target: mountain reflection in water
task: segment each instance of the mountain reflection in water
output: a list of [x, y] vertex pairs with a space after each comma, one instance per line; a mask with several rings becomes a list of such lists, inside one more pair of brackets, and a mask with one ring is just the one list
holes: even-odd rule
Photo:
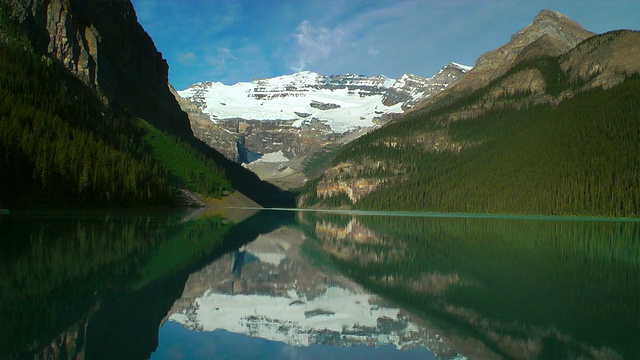
[[337, 269], [370, 290], [398, 303], [441, 329], [444, 342], [469, 358], [640, 358], [640, 308], [640, 223], [636, 221], [613, 221], [488, 217], [441, 217], [367, 216], [303, 213], [299, 218], [304, 227], [317, 238], [322, 250]]
[[[422, 326], [412, 321], [409, 315], [397, 308], [387, 306], [379, 297], [364, 292], [360, 286], [336, 272], [310, 261], [303, 252], [306, 239], [300, 230], [290, 227], [283, 227], [268, 234], [264, 234], [238, 251], [226, 255], [197, 272], [190, 275], [181, 298], [175, 303], [167, 319], [176, 322], [191, 330], [212, 332], [218, 330], [298, 346], [318, 344], [342, 347], [391, 345], [398, 350], [427, 346], [436, 351], [445, 351], [437, 334], [431, 334]], [[394, 357], [405, 355], [416, 356], [417, 352], [405, 353], [399, 352]], [[164, 357], [169, 348], [162, 353], [156, 352], [157, 357]], [[182, 344], [174, 344], [171, 351], [175, 351]], [[422, 356], [429, 354], [423, 349]]]
[[0, 358], [200, 358], [221, 357], [244, 358], [594, 358], [599, 359], [640, 358], [639, 338], [640, 330], [640, 222], [554, 219], [466, 218], [346, 214], [280, 211], [230, 214], [231, 219], [201, 211], [87, 211], [80, 213], [17, 214], [0, 218]]

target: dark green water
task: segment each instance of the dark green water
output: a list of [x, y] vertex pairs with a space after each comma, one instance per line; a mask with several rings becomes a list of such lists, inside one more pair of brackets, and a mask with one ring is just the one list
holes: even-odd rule
[[0, 358], [72, 357], [101, 358], [453, 358], [640, 358], [640, 223], [563, 219], [394, 216], [278, 211], [264, 211], [230, 220], [220, 216], [186, 211], [105, 211], [26, 213], [0, 217]]

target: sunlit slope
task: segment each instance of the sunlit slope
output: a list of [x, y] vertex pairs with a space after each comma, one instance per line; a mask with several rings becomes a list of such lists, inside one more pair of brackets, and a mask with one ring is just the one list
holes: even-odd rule
[[[579, 96], [554, 109], [547, 106], [537, 106], [521, 110], [497, 110], [478, 118], [451, 124], [449, 130], [452, 140], [471, 145], [457, 152], [425, 153], [417, 149], [396, 149], [380, 158], [399, 156], [403, 165], [412, 168], [406, 179], [392, 179], [392, 185], [362, 199], [356, 206], [362, 208], [415, 210], [425, 209], [446, 211], [469, 212], [604, 215], [634, 217], [639, 215], [640, 191], [640, 124], [637, 118], [640, 104], [635, 96], [640, 90], [640, 82], [634, 80], [607, 92], [600, 90]], [[377, 145], [375, 151], [385, 152]]]
[[[460, 97], [405, 116], [402, 120], [367, 135], [348, 146], [333, 160], [331, 168], [320, 178], [307, 184], [298, 202], [304, 206], [349, 206], [359, 209], [500, 213], [583, 215], [637, 217], [640, 213], [640, 125], [637, 115], [640, 111], [640, 79], [636, 73], [620, 73], [625, 82], [605, 90], [600, 87], [584, 90], [591, 78], [572, 78], [571, 71], [561, 68], [562, 57], [540, 57], [521, 62], [504, 75], [482, 88]], [[535, 73], [542, 81], [543, 94], [535, 88], [492, 96], [507, 81], [524, 73]]]

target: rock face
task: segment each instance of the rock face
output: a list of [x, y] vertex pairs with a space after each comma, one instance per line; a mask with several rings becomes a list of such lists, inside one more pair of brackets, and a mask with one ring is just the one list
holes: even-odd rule
[[116, 104], [133, 115], [141, 117], [158, 127], [180, 136], [190, 136], [191, 132], [187, 116], [180, 109], [168, 86], [168, 66], [148, 35], [137, 21], [134, 9], [130, 1], [31, 0], [0, 0], [0, 4], [5, 8], [11, 18], [18, 22], [38, 51], [47, 54], [91, 87], [105, 103]]
[[182, 107], [189, 115], [193, 131], [196, 136], [234, 161], [238, 158], [236, 141], [240, 141], [250, 151], [263, 154], [283, 152], [284, 160], [271, 167], [250, 163], [246, 166], [257, 172], [261, 178], [272, 181], [285, 188], [300, 186], [306, 177], [301, 173], [314, 154], [327, 147], [340, 146], [397, 117], [417, 102], [438, 93], [467, 73], [472, 68], [451, 62], [430, 79], [407, 74], [396, 80], [380, 76], [365, 76], [349, 74], [325, 76], [310, 72], [304, 72], [229, 86], [211, 82], [198, 83], [183, 91], [178, 91], [178, 100]]
[[[621, 30], [599, 35], [595, 35], [560, 13], [549, 10], [542, 10], [530, 25], [512, 35], [510, 42], [495, 50], [487, 52], [478, 58], [475, 65], [464, 78], [433, 97], [418, 104], [411, 111], [427, 110], [430, 105], [437, 107], [439, 103], [447, 103], [477, 90], [483, 94], [480, 100], [457, 111], [446, 115], [446, 121], [456, 121], [471, 118], [493, 108], [513, 107], [517, 108], [534, 104], [548, 104], [555, 105], [579, 92], [596, 87], [609, 88], [623, 81], [626, 75], [636, 72], [640, 69], [640, 58], [634, 55], [640, 51], [640, 35], [637, 31]], [[553, 57], [552, 63], [559, 63], [561, 71], [557, 76], [567, 79], [574, 85], [557, 93], [550, 91], [548, 82], [553, 80], [545, 77], [538, 68], [526, 67], [516, 71], [518, 64]], [[514, 95], [518, 95], [516, 99], [504, 99]]]
[[572, 81], [585, 81], [584, 89], [599, 87], [607, 89], [623, 81], [626, 75], [640, 72], [640, 31], [619, 30], [607, 33], [590, 38], [566, 53], [561, 59], [561, 66]]
[[[382, 103], [388, 106], [392, 106], [398, 103], [402, 103], [402, 109], [405, 111], [411, 108], [418, 102], [428, 99], [444, 90], [448, 86], [460, 78], [472, 69], [472, 67], [462, 65], [452, 62], [440, 70], [431, 78], [427, 81], [423, 78], [410, 74], [406, 74], [396, 80], [393, 87], [388, 89]], [[415, 94], [421, 94], [416, 97]]]
[[555, 56], [567, 51], [594, 34], [584, 29], [577, 23], [560, 13], [546, 9], [540, 12], [529, 25], [512, 35], [508, 43], [495, 50], [490, 51], [482, 55], [476, 60], [476, 64], [463, 81], [458, 82], [449, 92], [457, 91], [474, 90], [486, 85], [492, 80], [503, 74], [514, 65], [519, 55], [532, 44], [540, 40], [539, 46], [544, 42], [545, 47], [544, 54]]

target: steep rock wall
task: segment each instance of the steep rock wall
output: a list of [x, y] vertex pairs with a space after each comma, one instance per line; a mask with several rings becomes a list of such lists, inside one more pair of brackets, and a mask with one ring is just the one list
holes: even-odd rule
[[10, 17], [18, 23], [38, 51], [47, 54], [96, 91], [98, 95], [105, 104], [113, 104], [136, 116], [144, 118], [159, 128], [180, 136], [192, 136], [187, 116], [181, 109], [168, 88], [168, 65], [156, 48], [152, 40], [137, 21], [133, 6], [130, 1], [32, 0], [0, 0], [0, 4]]

